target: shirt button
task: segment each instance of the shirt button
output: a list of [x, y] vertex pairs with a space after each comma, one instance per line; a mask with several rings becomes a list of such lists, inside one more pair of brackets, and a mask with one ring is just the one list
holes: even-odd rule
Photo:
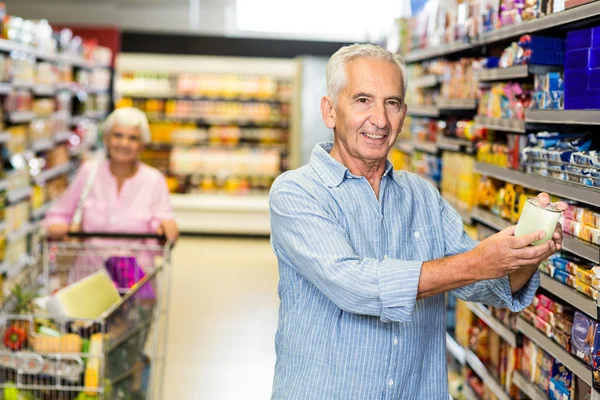
[[393, 342], [394, 345], [397, 345], [398, 343], [398, 338], [396, 337], [394, 337]]
[[420, 232], [419, 231], [415, 231], [414, 233], [414, 237], [417, 238], [421, 237], [420, 236]]
[[394, 380], [392, 379], [391, 378], [388, 382], [389, 387], [390, 386], [393, 386], [394, 384]]

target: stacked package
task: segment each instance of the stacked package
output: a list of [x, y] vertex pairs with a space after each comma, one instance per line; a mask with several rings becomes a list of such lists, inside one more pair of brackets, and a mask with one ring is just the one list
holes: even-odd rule
[[520, 365], [520, 371], [527, 379], [538, 387], [551, 399], [574, 399], [575, 385], [574, 376], [572, 372], [565, 367], [560, 361], [556, 360], [533, 342], [524, 337], [523, 342], [522, 361]]
[[589, 109], [600, 109], [600, 27], [586, 29], [573, 31], [567, 33], [567, 51], [565, 55], [565, 99], [564, 104], [566, 110]]
[[560, 282], [579, 291], [594, 300], [598, 300], [598, 289], [600, 289], [600, 280], [595, 274], [600, 268], [574, 256], [569, 256], [558, 253], [554, 255], [549, 259], [540, 265], [540, 270]]
[[523, 318], [533, 324], [539, 331], [544, 333], [548, 337], [552, 339], [568, 351], [571, 351], [571, 343], [572, 325], [574, 313], [573, 308], [549, 297], [542, 294], [537, 294], [530, 306], [524, 310], [522, 314]]
[[563, 228], [563, 232], [569, 234], [578, 238], [597, 245], [600, 245], [600, 211], [586, 208], [579, 206], [570, 205], [568, 209], [562, 214], [561, 221]]

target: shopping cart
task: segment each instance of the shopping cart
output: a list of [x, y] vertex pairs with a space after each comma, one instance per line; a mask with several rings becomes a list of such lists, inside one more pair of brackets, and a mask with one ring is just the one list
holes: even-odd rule
[[[53, 242], [40, 239], [34, 249], [33, 261], [13, 282], [15, 286], [2, 303], [0, 310], [0, 399], [22, 400], [161, 399], [164, 369], [170, 275], [170, 243], [161, 242], [157, 236], [118, 234], [76, 234], [77, 241]], [[106, 299], [94, 285], [97, 277], [114, 292], [115, 285], [118, 291], [111, 306], [99, 316], [89, 317], [85, 313], [93, 313], [97, 304]], [[75, 287], [88, 293], [80, 302], [67, 305], [69, 310], [77, 310], [77, 314], [56, 311], [56, 298]], [[30, 301], [33, 294], [41, 296], [35, 303], [47, 301], [46, 313], [33, 308]], [[63, 315], [85, 315], [78, 318], [70, 318]]]

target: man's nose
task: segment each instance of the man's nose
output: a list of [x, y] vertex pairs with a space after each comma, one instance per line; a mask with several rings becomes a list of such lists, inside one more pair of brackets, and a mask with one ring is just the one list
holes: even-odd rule
[[368, 120], [379, 129], [383, 129], [387, 128], [388, 124], [388, 120], [386, 110], [384, 105], [377, 105], [372, 108], [372, 114]]

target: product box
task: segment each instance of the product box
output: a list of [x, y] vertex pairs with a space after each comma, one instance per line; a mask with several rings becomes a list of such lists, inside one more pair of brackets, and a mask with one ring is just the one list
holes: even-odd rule
[[572, 371], [571, 371], [559, 361], [555, 360], [553, 364], [552, 371], [552, 377], [556, 382], [564, 387], [568, 390], [574, 389], [574, 375]]
[[545, 261], [541, 263], [538, 268], [539, 270], [540, 271], [552, 277], [554, 276], [555, 267], [548, 261]]
[[557, 314], [563, 314], [572, 312], [573, 310], [572, 306], [565, 305], [551, 299], [544, 295], [540, 294], [536, 296], [536, 307], [539, 306], [543, 307]]
[[[578, 219], [586, 225], [597, 228], [600, 228], [600, 212], [595, 212], [589, 209], [582, 209], [581, 214], [581, 219]], [[599, 73], [599, 78], [600, 76], [600, 68], [599, 70], [595, 70], [592, 72]]]
[[553, 312], [543, 307], [538, 307], [536, 310], [536, 314], [541, 318], [548, 323], [553, 327], [555, 327], [555, 316]]
[[572, 331], [573, 321], [573, 315], [571, 314], [556, 314], [555, 317], [556, 323], [555, 327], [556, 329], [569, 334], [569, 337]]
[[571, 400], [574, 398], [574, 394], [569, 390], [563, 386], [561, 382], [551, 377], [549, 384], [548, 397], [551, 400]]
[[578, 237], [583, 240], [590, 242], [597, 245], [600, 245], [600, 230], [599, 228], [595, 228], [584, 224], [582, 224], [579, 232]]
[[594, 347], [594, 337], [596, 334], [596, 329], [597, 325], [595, 321], [576, 310], [574, 317], [572, 335], [572, 353], [577, 357], [584, 361], [588, 365], [592, 366], [592, 350]]
[[600, 288], [600, 279], [596, 277], [594, 269], [590, 269], [579, 267], [576, 270], [576, 278], [581, 282], [596, 289]]
[[[565, 73], [569, 71], [576, 70], [589, 70], [593, 69], [600, 68], [600, 49], [590, 48], [586, 49], [570, 50], [565, 53]], [[568, 81], [565, 83], [568, 84]]]
[[570, 352], [571, 350], [571, 333], [562, 331], [558, 328], [554, 328], [553, 331], [553, 337], [556, 343], [560, 345], [566, 350]]
[[573, 288], [576, 288], [576, 280], [575, 276], [570, 274], [565, 271], [556, 268], [553, 278], [558, 281], [564, 284]]
[[544, 333], [547, 337], [552, 338], [552, 336], [553, 330], [551, 325], [541, 317], [539, 315], [533, 320], [534, 325], [540, 332]]
[[567, 49], [570, 50], [586, 49], [591, 48], [596, 48], [600, 47], [600, 27], [594, 27], [596, 28], [591, 28], [571, 31], [567, 32]]

